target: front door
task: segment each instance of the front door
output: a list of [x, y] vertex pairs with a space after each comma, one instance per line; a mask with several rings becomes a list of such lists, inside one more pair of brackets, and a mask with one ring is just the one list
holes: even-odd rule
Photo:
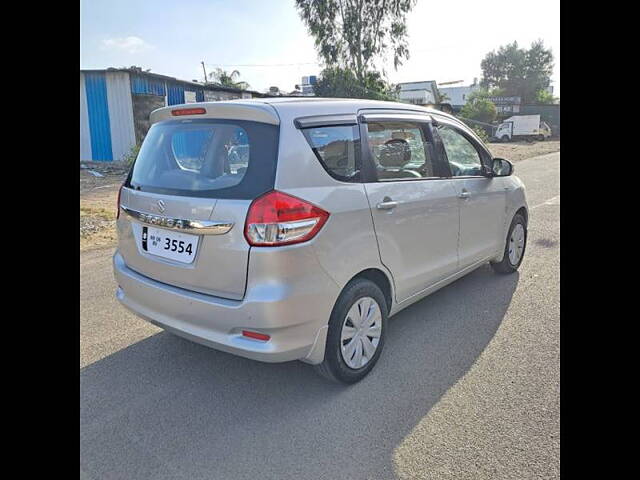
[[362, 130], [364, 160], [371, 166], [373, 178], [364, 183], [370, 205], [382, 263], [390, 270], [394, 281], [397, 301], [401, 302], [454, 273], [457, 268], [457, 251], [459, 220], [459, 203], [453, 180], [448, 178], [447, 165], [435, 153], [429, 119], [426, 115], [425, 121], [405, 120], [399, 115], [397, 120], [387, 118], [379, 120], [365, 118]]
[[506, 195], [504, 178], [483, 176], [482, 164], [488, 165], [491, 160], [490, 154], [467, 132], [452, 123], [440, 122], [435, 129], [436, 143], [441, 151], [447, 159], [451, 170], [451, 177], [458, 199], [460, 210], [459, 265], [461, 269], [479, 261], [485, 260], [497, 254], [503, 246], [503, 233], [506, 210]]

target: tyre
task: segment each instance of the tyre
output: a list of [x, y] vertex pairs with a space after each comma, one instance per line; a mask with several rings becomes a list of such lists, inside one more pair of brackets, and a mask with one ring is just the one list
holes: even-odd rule
[[511, 223], [507, 236], [504, 254], [501, 262], [491, 262], [492, 268], [498, 273], [505, 274], [514, 273], [519, 267], [523, 260], [526, 247], [527, 233], [527, 226], [524, 217], [520, 214], [516, 214]]
[[504, 135], [501, 137], [501, 141], [504, 143], [506, 143], [510, 141], [510, 139], [508, 135]]
[[324, 377], [332, 381], [348, 384], [356, 383], [362, 379], [372, 370], [379, 358], [384, 345], [385, 333], [387, 318], [387, 306], [385, 298], [379, 287], [374, 283], [365, 279], [356, 279], [348, 284], [340, 295], [333, 309], [329, 322], [324, 361], [319, 365], [315, 366], [316, 371]]

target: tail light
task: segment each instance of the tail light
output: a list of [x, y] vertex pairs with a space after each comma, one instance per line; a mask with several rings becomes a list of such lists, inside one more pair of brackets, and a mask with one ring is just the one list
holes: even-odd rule
[[296, 197], [277, 191], [272, 191], [252, 201], [248, 212], [245, 227], [245, 237], [251, 246], [280, 246], [304, 242], [313, 238], [327, 221], [329, 213], [314, 205]]
[[117, 198], [117, 202], [116, 209], [117, 207], [116, 215], [116, 219], [118, 219], [120, 214], [120, 204], [122, 188], [124, 187], [124, 183], [123, 185], [121, 185], [118, 191]]

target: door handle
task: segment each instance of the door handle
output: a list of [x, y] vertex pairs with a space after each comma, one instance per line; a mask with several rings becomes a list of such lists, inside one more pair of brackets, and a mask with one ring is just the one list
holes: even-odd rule
[[471, 196], [469, 192], [465, 190], [464, 190], [457, 196], [462, 199], [467, 199]]
[[384, 197], [383, 202], [379, 203], [376, 205], [377, 209], [382, 210], [390, 210], [394, 208], [399, 204], [397, 203], [399, 202], [393, 201], [388, 197]]

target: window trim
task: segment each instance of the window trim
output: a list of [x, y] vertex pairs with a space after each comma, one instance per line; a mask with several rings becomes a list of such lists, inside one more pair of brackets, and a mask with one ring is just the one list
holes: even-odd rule
[[400, 113], [396, 112], [379, 114], [379, 112], [359, 115], [360, 136], [362, 165], [362, 183], [382, 183], [387, 184], [401, 182], [431, 181], [446, 180], [450, 178], [444, 176], [413, 178], [409, 177], [403, 178], [384, 180], [379, 179], [368, 140], [368, 123], [373, 122], [408, 122], [416, 124], [421, 130], [426, 140], [429, 152], [425, 151], [425, 155], [430, 155], [434, 162], [440, 162], [439, 167], [445, 167], [450, 174], [448, 162], [444, 163], [435, 146], [435, 140], [434, 133], [432, 129], [432, 118], [430, 114], [420, 115], [420, 112], [414, 112]]
[[347, 113], [343, 114], [336, 114], [314, 115], [295, 118], [293, 122], [296, 128], [302, 130], [310, 128], [337, 126], [348, 126], [352, 125], [354, 126], [358, 124], [357, 116], [352, 113]]
[[[436, 119], [434, 118], [433, 126], [442, 125], [446, 126], [461, 134], [464, 138], [468, 140], [477, 152], [480, 158], [481, 165], [487, 172], [491, 172], [489, 163], [494, 158], [489, 150], [476, 138], [474, 134], [468, 131], [468, 127], [459, 125], [446, 118], [439, 117]], [[443, 155], [451, 179], [489, 178], [493, 177], [487, 174], [475, 175], [453, 176], [443, 140], [435, 127], [433, 134], [437, 141], [441, 155]]]

